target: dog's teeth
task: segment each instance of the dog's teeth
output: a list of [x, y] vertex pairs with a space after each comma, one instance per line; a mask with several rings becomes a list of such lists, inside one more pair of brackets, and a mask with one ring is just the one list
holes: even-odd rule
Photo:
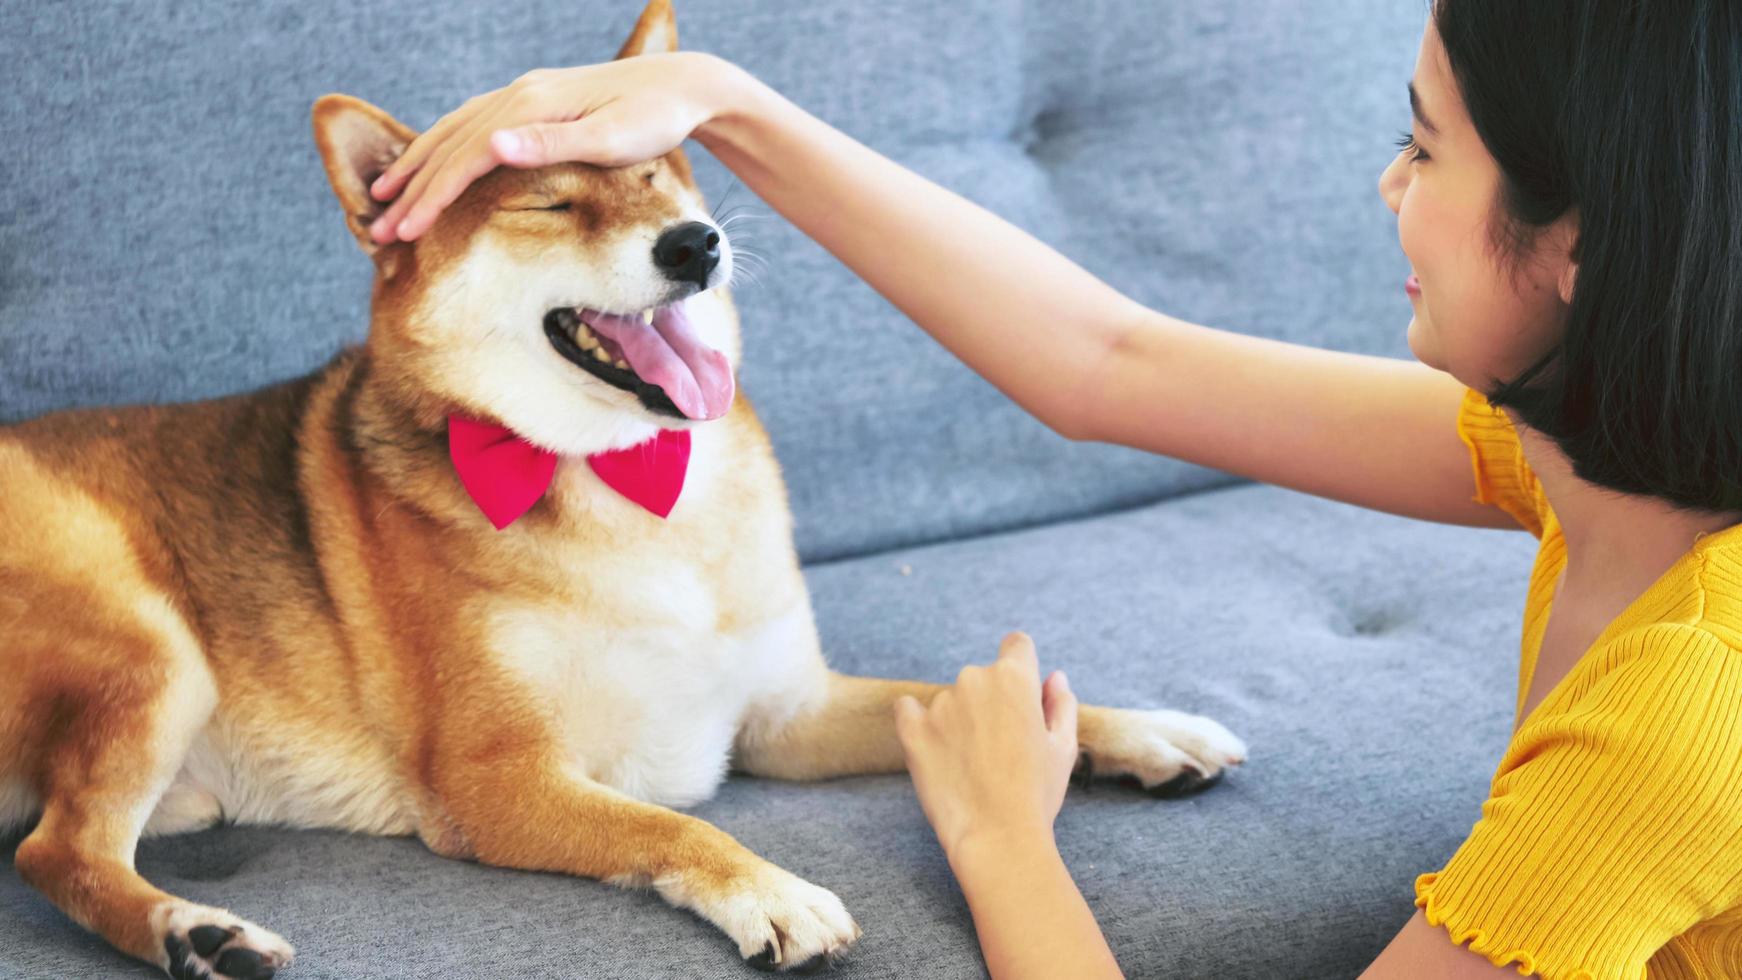
[[577, 344], [584, 350], [592, 350], [600, 346], [599, 340], [590, 332], [577, 335]]
[[641, 317], [644, 323], [650, 324], [653, 322], [654, 312], [651, 308], [642, 312]]
[[596, 346], [591, 349], [594, 358], [602, 363], [609, 363], [611, 359], [601, 346]]
[[618, 368], [624, 370], [628, 370], [628, 364], [620, 358], [613, 361], [613, 365]]

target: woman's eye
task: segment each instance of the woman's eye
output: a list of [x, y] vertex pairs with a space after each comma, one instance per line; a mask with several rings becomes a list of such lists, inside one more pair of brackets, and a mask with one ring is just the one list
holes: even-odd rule
[[1420, 161], [1428, 159], [1427, 154], [1420, 148], [1411, 132], [1406, 132], [1401, 134], [1396, 144], [1400, 152], [1408, 152], [1412, 161]]

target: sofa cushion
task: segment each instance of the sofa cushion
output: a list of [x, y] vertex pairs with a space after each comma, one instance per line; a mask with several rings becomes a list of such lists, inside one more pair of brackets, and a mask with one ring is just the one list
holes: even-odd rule
[[[1109, 782], [1071, 790], [1056, 827], [1061, 850], [1129, 976], [1347, 978], [1357, 974], [1412, 913], [1412, 877], [1439, 867], [1473, 826], [1512, 725], [1522, 593], [1535, 543], [1527, 534], [1428, 525], [1263, 487], [1237, 487], [1098, 518], [812, 566], [806, 570], [826, 648], [839, 670], [949, 682], [965, 662], [990, 660], [1005, 629], [1024, 627], [1036, 638], [1044, 669], [1063, 667], [1088, 703], [1183, 709], [1216, 717], [1250, 743], [1250, 762], [1203, 795], [1163, 802]], [[137, 864], [157, 886], [228, 909], [284, 934], [300, 951], [288, 977], [473, 976], [752, 977], [723, 933], [647, 892], [626, 892], [588, 881], [441, 860], [414, 841], [248, 827], [145, 841]], [[766, 857], [840, 895], [866, 932], [834, 977], [955, 978], [983, 975], [969, 916], [904, 774], [803, 785], [735, 777], [694, 810]], [[0, 976], [153, 976], [80, 929], [20, 882], [8, 859], [0, 873]]]
[[[1406, 267], [1374, 183], [1409, 115], [1404, 90], [1428, 5], [1384, 0], [1305, 4], [1290, 0], [1128, 3], [1123, 0], [880, 0], [676, 0], [683, 42], [736, 60], [842, 130], [1010, 218], [1143, 303], [1196, 321], [1335, 347], [1404, 355]], [[0, 116], [9, 147], [0, 184], [0, 422], [72, 405], [186, 399], [229, 393], [307, 372], [366, 330], [369, 267], [347, 234], [314, 150], [307, 114], [315, 97], [337, 89], [374, 101], [416, 127], [531, 68], [598, 61], [617, 51], [641, 2], [449, 4], [267, 0], [244, 4], [86, 0], [14, 5], [0, 30], [0, 58], [11, 82]], [[771, 220], [734, 224], [770, 267], [738, 291], [748, 336], [743, 388], [760, 406], [790, 478], [800, 547], [813, 560], [1138, 505], [1226, 478], [1170, 460], [1057, 438], [948, 355], [848, 271], [750, 197], [698, 147], [699, 180], [722, 214], [747, 203]]]

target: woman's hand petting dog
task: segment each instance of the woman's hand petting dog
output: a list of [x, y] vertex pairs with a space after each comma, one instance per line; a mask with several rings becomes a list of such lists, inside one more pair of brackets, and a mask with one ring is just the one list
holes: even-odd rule
[[1041, 684], [1036, 649], [1026, 633], [1007, 634], [993, 665], [964, 667], [953, 687], [943, 689], [925, 705], [908, 695], [894, 702], [897, 729], [920, 803], [946, 853], [952, 855], [973, 835], [997, 836], [1009, 833], [1049, 837], [1078, 757], [1077, 723], [1078, 703], [1063, 672], [1057, 670]]
[[676, 148], [714, 114], [726, 76], [741, 69], [707, 53], [673, 51], [646, 54], [594, 65], [530, 71], [505, 87], [473, 97], [425, 131], [369, 188], [378, 202], [398, 198], [370, 227], [377, 244], [417, 239], [472, 181], [500, 165], [531, 169], [569, 160], [604, 167], [624, 166], [662, 156]]

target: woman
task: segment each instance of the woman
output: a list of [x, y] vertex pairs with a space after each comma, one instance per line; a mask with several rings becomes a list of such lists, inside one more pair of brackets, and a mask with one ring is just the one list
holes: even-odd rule
[[[1304, 491], [1429, 520], [1528, 529], [1543, 541], [1527, 597], [1516, 728], [1478, 825], [1445, 867], [1416, 880], [1417, 912], [1364, 975], [1393, 978], [1497, 976], [1506, 965], [1547, 977], [1742, 977], [1742, 456], [1742, 9], [1721, 0], [1663, 3], [1437, 0], [1409, 90], [1416, 125], [1379, 181], [1411, 265], [1409, 344], [1419, 364], [1311, 349], [1192, 325], [1140, 307], [1013, 226], [890, 162], [800, 110], [743, 71], [707, 54], [672, 53], [530, 75], [445, 117], [379, 179], [374, 196], [394, 201], [374, 228], [377, 241], [416, 238], [471, 180], [497, 165], [538, 166], [567, 159], [614, 167], [662, 155], [692, 135], [768, 202], [1025, 409], [1065, 436], [1134, 446]], [[991, 667], [972, 668], [928, 705], [900, 702], [896, 719], [920, 800], [965, 890], [992, 975], [1000, 978], [1118, 976], [1118, 968], [1055, 848], [1051, 830], [1075, 755], [1075, 701], [1061, 673], [1042, 681], [1032, 644], [1013, 633]], [[1062, 327], [1078, 338], [1041, 363], [1024, 354]]]

